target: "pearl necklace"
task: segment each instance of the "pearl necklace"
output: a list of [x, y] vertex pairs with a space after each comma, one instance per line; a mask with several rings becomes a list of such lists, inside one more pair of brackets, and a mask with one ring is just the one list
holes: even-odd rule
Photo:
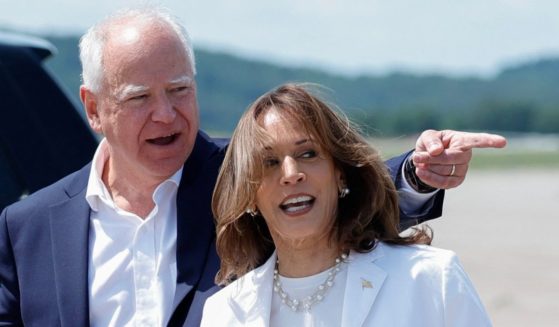
[[273, 276], [274, 282], [274, 291], [280, 296], [282, 303], [286, 305], [295, 312], [301, 311], [303, 309], [309, 312], [313, 305], [323, 300], [327, 291], [333, 286], [335, 277], [340, 270], [340, 267], [347, 257], [346, 253], [341, 255], [341, 256], [335, 259], [335, 264], [328, 273], [328, 276], [324, 283], [320, 284], [315, 292], [302, 300], [294, 299], [283, 290], [280, 280], [278, 270], [279, 260], [276, 261], [276, 265]]

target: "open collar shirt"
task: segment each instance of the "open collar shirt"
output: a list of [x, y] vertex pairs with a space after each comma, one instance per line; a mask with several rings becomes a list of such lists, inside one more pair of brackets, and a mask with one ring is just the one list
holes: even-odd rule
[[153, 194], [154, 208], [145, 219], [120, 208], [115, 204], [101, 178], [109, 154], [107, 141], [103, 139], [94, 156], [86, 193], [86, 199], [91, 209], [90, 219], [88, 279], [89, 283], [89, 310], [91, 326], [165, 326], [171, 316], [177, 276], [176, 259], [177, 208], [176, 201], [178, 187], [182, 173], [182, 168], [156, 188]]

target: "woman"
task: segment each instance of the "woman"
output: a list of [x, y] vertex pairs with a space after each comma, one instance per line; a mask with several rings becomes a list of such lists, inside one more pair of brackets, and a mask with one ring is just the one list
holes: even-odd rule
[[416, 229], [406, 236], [399, 236], [397, 193], [383, 162], [375, 150], [338, 114], [302, 85], [286, 84], [260, 97], [242, 117], [235, 131], [219, 176], [213, 199], [213, 208], [217, 223], [217, 249], [221, 259], [221, 268], [216, 278], [218, 284], [229, 285], [206, 301], [202, 322], [204, 326], [430, 326], [491, 326], [490, 321], [472, 285], [454, 254], [449, 251], [428, 247], [431, 237], [426, 229]]

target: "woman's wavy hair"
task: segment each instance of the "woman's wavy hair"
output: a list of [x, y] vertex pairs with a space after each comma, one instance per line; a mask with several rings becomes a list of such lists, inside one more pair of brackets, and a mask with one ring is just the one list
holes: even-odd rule
[[263, 174], [266, 146], [271, 140], [262, 126], [262, 119], [265, 113], [272, 109], [282, 116], [296, 120], [333, 160], [335, 165], [342, 173], [343, 179], [351, 191], [347, 196], [338, 200], [337, 216], [332, 231], [332, 238], [343, 251], [352, 250], [360, 252], [367, 252], [373, 249], [376, 241], [405, 245], [418, 243], [429, 244], [431, 240], [430, 229], [416, 228], [405, 236], [400, 236], [398, 197], [397, 192], [386, 166], [376, 150], [362, 137], [345, 116], [321, 99], [312, 85], [291, 83], [282, 85], [258, 98], [242, 116], [234, 132], [221, 169], [213, 195], [212, 210], [216, 220], [217, 238], [217, 251], [221, 259], [221, 266], [216, 278], [216, 284], [227, 284], [262, 264], [275, 249], [269, 230], [262, 216], [251, 214], [247, 209], [254, 208], [256, 194]]

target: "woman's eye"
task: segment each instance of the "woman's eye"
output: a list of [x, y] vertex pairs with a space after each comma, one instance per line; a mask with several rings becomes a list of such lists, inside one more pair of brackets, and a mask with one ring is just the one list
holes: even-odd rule
[[305, 158], [313, 158], [317, 156], [317, 155], [316, 151], [312, 150], [310, 150], [303, 152], [300, 156], [300, 157]]
[[279, 164], [279, 160], [275, 158], [266, 158], [264, 161], [265, 168], [266, 167], [271, 167], [275, 166]]

